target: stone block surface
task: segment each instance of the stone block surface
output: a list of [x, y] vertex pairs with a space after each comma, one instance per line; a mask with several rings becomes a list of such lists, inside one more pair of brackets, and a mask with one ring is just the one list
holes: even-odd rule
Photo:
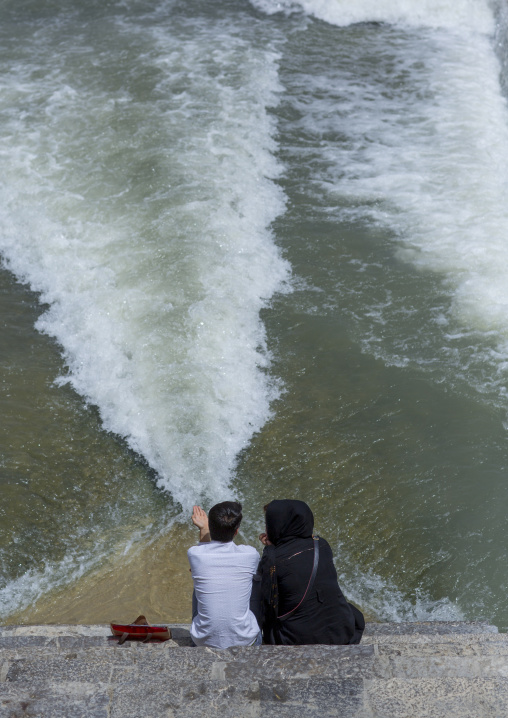
[[478, 677], [474, 679], [458, 678], [449, 679], [445, 678], [412, 680], [392, 679], [385, 681], [376, 680], [365, 686], [365, 694], [364, 715], [360, 714], [357, 718], [365, 718], [372, 716], [376, 718], [506, 718], [508, 714], [508, 683], [504, 680], [486, 680]]
[[403, 635], [437, 635], [442, 636], [459, 634], [462, 635], [473, 635], [489, 633], [498, 633], [498, 628], [482, 621], [470, 622], [434, 621], [436, 622], [412, 622], [390, 623], [367, 623], [365, 628], [364, 637], [373, 636], [389, 636], [393, 637]]
[[508, 636], [485, 624], [424, 624], [370, 624], [360, 646], [315, 646], [230, 648], [226, 650], [190, 647], [188, 625], [172, 626], [174, 641], [143, 643], [131, 641], [121, 646], [109, 636], [109, 626], [0, 627], [0, 718], [82, 718], [161, 718], [194, 718], [199, 715], [233, 718], [438, 718], [508, 718]]

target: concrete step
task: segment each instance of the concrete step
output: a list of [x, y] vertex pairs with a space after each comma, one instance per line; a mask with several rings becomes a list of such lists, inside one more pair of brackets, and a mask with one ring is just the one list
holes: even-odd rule
[[351, 679], [332, 681], [319, 678], [297, 679], [291, 681], [253, 680], [246, 686], [224, 681], [179, 682], [156, 677], [150, 681], [126, 682], [122, 685], [82, 683], [31, 685], [8, 685], [0, 690], [0, 717], [5, 718], [20, 718], [26, 716], [45, 718], [72, 718], [83, 716], [90, 718], [194, 718], [198, 715], [238, 718], [253, 716], [276, 718], [417, 718], [505, 718], [508, 714], [508, 694], [505, 680], [491, 680], [479, 678], [474, 680], [456, 679], [373, 680], [368, 682]]
[[[414, 650], [426, 651], [425, 646], [433, 647], [439, 644], [466, 646], [473, 640], [476, 646], [487, 646], [491, 644], [504, 644], [508, 639], [507, 634], [499, 634], [494, 626], [482, 623], [407, 623], [405, 624], [367, 624], [361, 645], [390, 646], [415, 646]], [[24, 626], [0, 627], [0, 649], [6, 655], [27, 655], [35, 651], [40, 652], [48, 651], [54, 654], [62, 652], [86, 650], [93, 648], [113, 648], [118, 646], [118, 640], [112, 636], [108, 626], [55, 626]], [[149, 645], [169, 647], [192, 647], [188, 624], [169, 624], [172, 631], [172, 640], [162, 644], [156, 640], [151, 641]], [[123, 649], [143, 644], [128, 641], [124, 644]]]
[[300, 679], [289, 684], [274, 681], [260, 682], [252, 681], [248, 689], [221, 682], [215, 683], [200, 682], [191, 687], [187, 685], [151, 683], [147, 686], [126, 684], [120, 687], [81, 685], [27, 689], [23, 692], [10, 689], [0, 695], [0, 716], [7, 718], [20, 718], [24, 716], [51, 718], [154, 718], [194, 718], [198, 715], [231, 718], [257, 717], [262, 718], [453, 718], [506, 718], [508, 706], [505, 683], [478, 679], [473, 685], [460, 680], [412, 681], [374, 682], [367, 684], [357, 681], [329, 682], [318, 679], [306, 680]]
[[49, 679], [60, 682], [78, 681], [121, 682], [126, 675], [129, 680], [152, 680], [155, 675], [183, 681], [195, 678], [206, 680], [223, 680], [239, 683], [249, 679], [282, 681], [310, 677], [320, 677], [332, 680], [356, 678], [368, 680], [378, 679], [452, 677], [474, 678], [479, 677], [493, 679], [508, 677], [508, 643], [499, 644], [455, 646], [440, 644], [423, 651], [416, 646], [322, 646], [239, 648], [222, 651], [149, 646], [124, 647], [113, 651], [97, 648], [82, 650], [71, 649], [59, 653], [43, 652], [4, 656], [2, 664], [6, 682], [19, 682], [44, 683]]
[[424, 635], [428, 634], [437, 635], [475, 634], [498, 633], [497, 627], [482, 621], [474, 621], [468, 622], [458, 621], [454, 622], [450, 621], [419, 622], [415, 622], [385, 623], [367, 623], [365, 629], [364, 636], [377, 636]]
[[[454, 640], [473, 635], [480, 640], [484, 637], [500, 636], [496, 627], [484, 622], [406, 622], [404, 623], [367, 623], [361, 643], [397, 640], [434, 640], [438, 636], [443, 640]], [[28, 639], [33, 645], [48, 643], [58, 646], [58, 640], [87, 639], [90, 645], [111, 638], [109, 626], [105, 625], [61, 625], [21, 626], [0, 626], [0, 646], [7, 640], [15, 639], [20, 643]], [[180, 646], [190, 646], [189, 624], [176, 624], [168, 623], [172, 631], [173, 640]]]
[[77, 627], [61, 626], [0, 628], [0, 717], [43, 716], [142, 717], [186, 718], [199, 713], [232, 717], [256, 716], [318, 718], [341, 716], [348, 718], [426, 718], [446, 716], [504, 718], [508, 717], [508, 636], [485, 624], [453, 624], [368, 624], [364, 642], [358, 646], [308, 646], [217, 649], [189, 648], [188, 626], [172, 626], [175, 640], [148, 644], [128, 642], [122, 646], [107, 637], [109, 627]]

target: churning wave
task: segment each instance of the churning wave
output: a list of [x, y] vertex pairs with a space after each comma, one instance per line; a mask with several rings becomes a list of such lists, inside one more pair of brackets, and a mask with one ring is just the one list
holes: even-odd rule
[[[274, 156], [274, 122], [267, 109], [278, 96], [277, 52], [269, 38], [240, 37], [234, 24], [172, 18], [170, 2], [165, 20], [160, 9], [138, 22], [120, 16], [111, 18], [107, 50], [93, 27], [77, 30], [66, 18], [39, 28], [24, 51], [5, 53], [2, 81], [2, 113], [6, 117], [0, 150], [5, 164], [1, 189], [0, 248], [6, 266], [41, 295], [41, 302], [49, 305], [36, 327], [54, 337], [62, 347], [69, 373], [64, 377], [88, 402], [98, 405], [105, 428], [121, 436], [156, 470], [160, 483], [186, 508], [200, 496], [219, 496], [226, 492], [237, 455], [270, 414], [270, 403], [280, 390], [267, 371], [270, 361], [259, 312], [273, 294], [285, 286], [291, 272], [274, 243], [269, 225], [285, 206], [284, 195], [274, 182], [281, 170]], [[39, 66], [52, 68], [41, 77]]]

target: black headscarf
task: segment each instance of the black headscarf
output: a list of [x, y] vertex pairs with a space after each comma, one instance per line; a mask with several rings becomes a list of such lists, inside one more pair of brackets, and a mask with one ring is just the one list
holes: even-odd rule
[[265, 643], [290, 645], [303, 644], [326, 644], [339, 645], [359, 642], [363, 631], [364, 621], [361, 612], [347, 602], [339, 586], [331, 548], [324, 538], [319, 538], [319, 562], [314, 583], [308, 593], [309, 579], [312, 573], [316, 545], [312, 538], [314, 523], [312, 511], [305, 502], [297, 500], [276, 500], [267, 505], [265, 517], [268, 538], [272, 545], [265, 546], [259, 567], [262, 614], [260, 618]]
[[297, 500], [274, 500], [268, 504], [265, 515], [267, 535], [271, 543], [275, 546], [296, 538], [308, 538], [312, 537], [314, 525], [314, 518], [311, 509], [305, 502]]

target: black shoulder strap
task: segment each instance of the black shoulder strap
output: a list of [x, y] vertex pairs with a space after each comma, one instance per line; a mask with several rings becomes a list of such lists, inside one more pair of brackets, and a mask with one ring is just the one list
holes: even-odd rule
[[270, 600], [269, 602], [275, 616], [277, 616], [278, 610], [278, 588], [276, 568], [275, 546], [269, 544], [265, 549], [269, 559], [270, 588]]
[[297, 610], [302, 603], [305, 599], [308, 593], [312, 590], [316, 577], [319, 560], [319, 536], [313, 536], [314, 544], [314, 557], [313, 566], [310, 578], [307, 587], [303, 596], [299, 603], [292, 610], [281, 616], [277, 616], [279, 620], [284, 620]]

